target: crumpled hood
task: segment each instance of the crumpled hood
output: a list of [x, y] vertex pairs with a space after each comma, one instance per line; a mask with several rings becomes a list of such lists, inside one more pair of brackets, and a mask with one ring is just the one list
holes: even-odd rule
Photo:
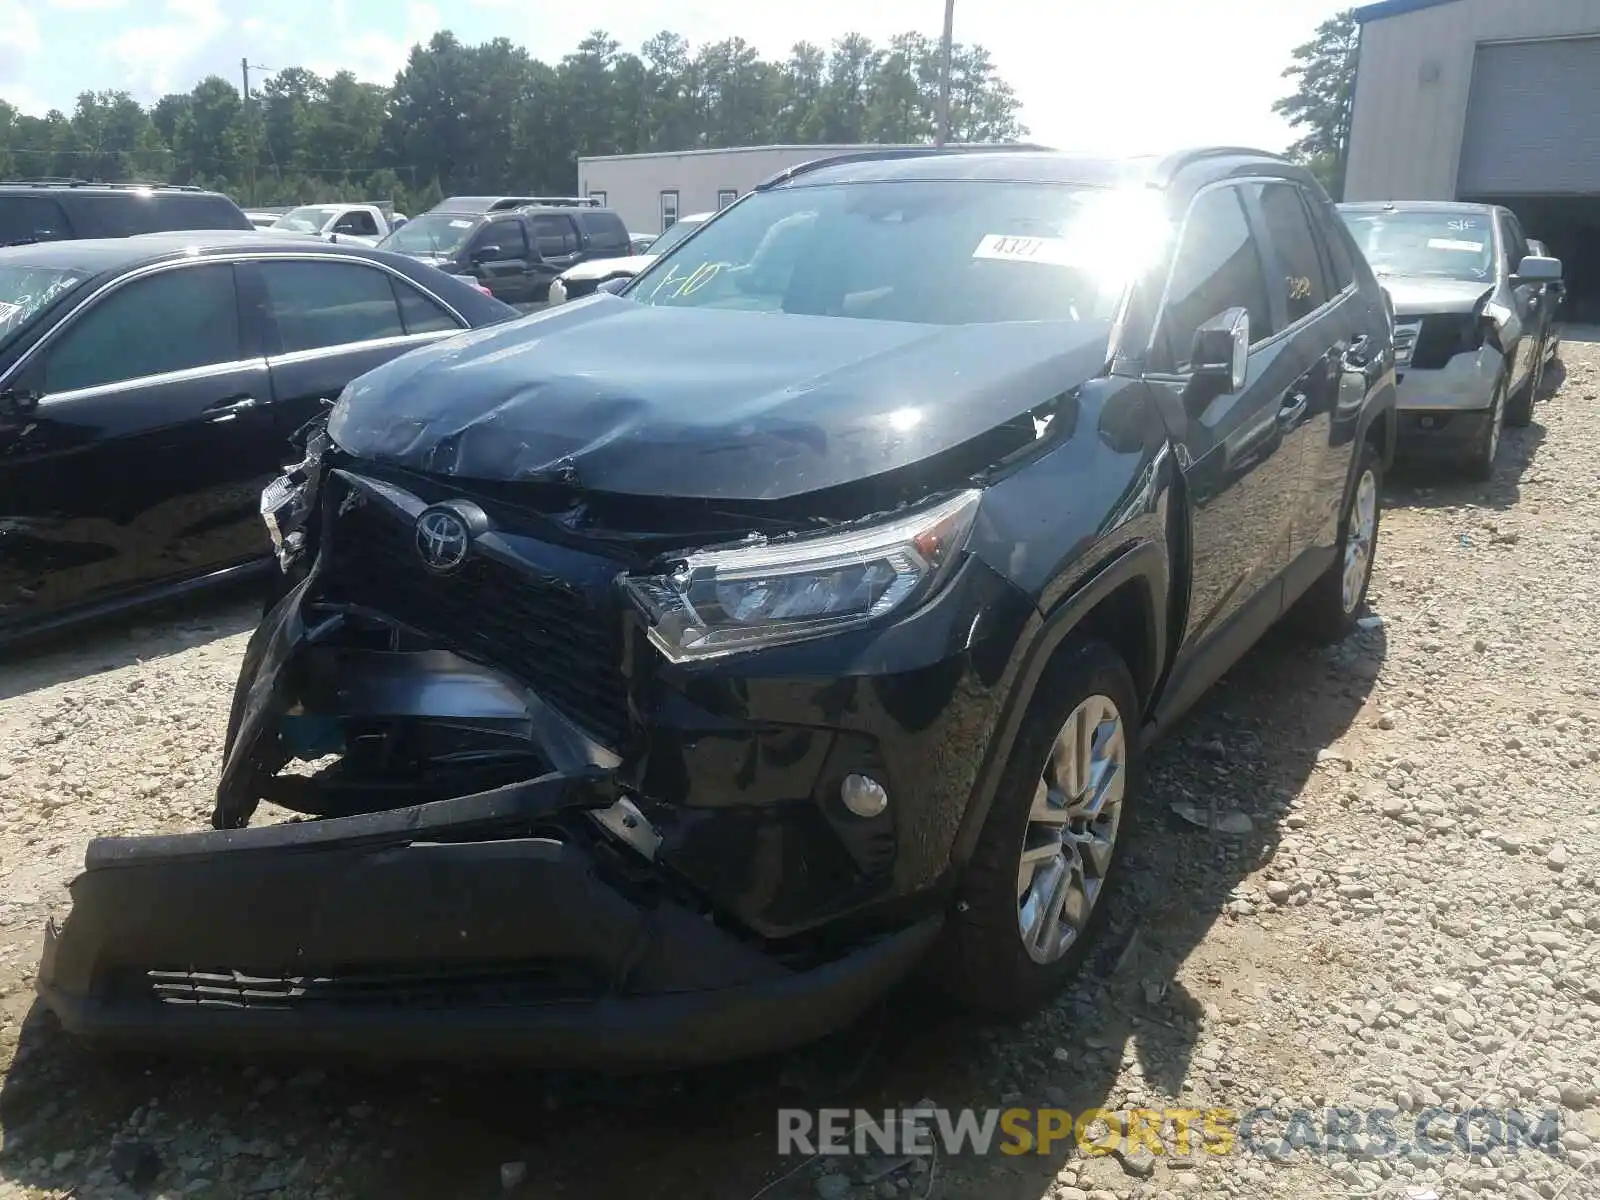
[[561, 273], [559, 278], [565, 281], [585, 281], [608, 278], [619, 275], [636, 275], [655, 260], [655, 255], [646, 254], [621, 257], [592, 259], [578, 264]]
[[1470, 313], [1480, 298], [1495, 289], [1493, 282], [1455, 280], [1436, 277], [1392, 275], [1379, 277], [1380, 284], [1389, 292], [1397, 316], [1455, 313]]
[[840, 318], [645, 306], [604, 293], [517, 320], [455, 337], [393, 360], [354, 381], [331, 414], [327, 431], [336, 444], [352, 455], [429, 473], [508, 482], [542, 480], [619, 494], [733, 500], [775, 500], [874, 477], [951, 449], [1031, 410], [1100, 373], [1106, 360], [1109, 330], [1105, 324], [1026, 323], [946, 327]]

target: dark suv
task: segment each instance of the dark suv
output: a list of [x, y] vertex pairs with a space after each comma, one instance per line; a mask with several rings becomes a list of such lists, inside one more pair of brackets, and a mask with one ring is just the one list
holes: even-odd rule
[[0, 183], [0, 246], [73, 239], [120, 237], [146, 233], [219, 229], [249, 230], [253, 227], [239, 206], [226, 195], [191, 187], [85, 183], [73, 181]]
[[410, 255], [449, 273], [476, 278], [494, 297], [510, 304], [531, 304], [546, 300], [553, 279], [569, 268], [590, 259], [627, 256], [632, 252], [625, 224], [614, 211], [596, 206], [565, 203], [513, 206], [518, 197], [456, 197], [414, 219], [378, 243], [379, 248]]
[[[1380, 480], [1395, 438], [1393, 343], [1381, 290], [1324, 193], [1306, 171], [1265, 153], [1218, 148], [1158, 160], [1104, 161], [1042, 153], [877, 152], [785, 171], [661, 257], [628, 287], [403, 357], [356, 380], [263, 503], [286, 569], [285, 590], [249, 644], [233, 703], [212, 832], [92, 842], [65, 929], [49, 931], [38, 989], [70, 1030], [133, 1041], [522, 1056], [557, 1064], [713, 1060], [801, 1042], [844, 1022], [923, 960], [955, 995], [986, 1010], [1025, 1011], [1061, 987], [1091, 942], [1141, 788], [1142, 750], [1283, 615], [1323, 640], [1349, 633], [1363, 604], [1378, 537]], [[245, 828], [262, 799], [319, 819]]]

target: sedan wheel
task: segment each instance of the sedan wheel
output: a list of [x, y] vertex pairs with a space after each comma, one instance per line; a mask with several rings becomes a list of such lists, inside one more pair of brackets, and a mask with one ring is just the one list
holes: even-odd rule
[[1112, 861], [1120, 823], [1126, 776], [1126, 735], [1116, 704], [1107, 696], [1095, 695], [1078, 704], [1058, 734], [1036, 789], [1019, 859], [1017, 883], [1019, 929], [1028, 955], [1041, 965], [1061, 960], [1083, 932], [1099, 898]]

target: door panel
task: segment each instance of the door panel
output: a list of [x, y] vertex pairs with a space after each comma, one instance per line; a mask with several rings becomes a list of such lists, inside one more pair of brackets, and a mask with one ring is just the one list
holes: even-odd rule
[[[1273, 304], [1285, 325], [1276, 354], [1282, 373], [1293, 377], [1281, 398], [1279, 409], [1284, 455], [1296, 464], [1288, 555], [1291, 565], [1315, 547], [1327, 524], [1327, 490], [1313, 490], [1312, 478], [1321, 479], [1340, 397], [1343, 358], [1352, 340], [1341, 332], [1347, 314], [1333, 299], [1343, 285], [1335, 286], [1327, 250], [1314, 231], [1312, 214], [1301, 188], [1287, 182], [1253, 183], [1246, 188], [1247, 205], [1262, 232]], [[1336, 487], [1332, 495], [1341, 496], [1343, 487]]]
[[[1247, 612], [1269, 621], [1278, 615], [1277, 603], [1251, 604], [1279, 584], [1287, 559], [1299, 465], [1285, 450], [1279, 410], [1283, 396], [1302, 369], [1283, 356], [1284, 343], [1269, 341], [1273, 323], [1261, 261], [1237, 187], [1227, 186], [1200, 193], [1186, 219], [1158, 326], [1155, 360], [1170, 369], [1150, 378], [1172, 420], [1191, 511], [1192, 582], [1181, 647], [1190, 651]], [[1253, 348], [1245, 387], [1239, 392], [1206, 399], [1196, 395], [1185, 369], [1195, 328], [1231, 307], [1244, 307], [1251, 315]]]
[[322, 400], [333, 401], [349, 381], [407, 351], [461, 331], [453, 318], [414, 287], [365, 262], [327, 257], [314, 260], [260, 261], [249, 266], [242, 285], [249, 295], [259, 282], [268, 330], [266, 339], [275, 416], [280, 442], [322, 411]]
[[3, 435], [4, 472], [0, 498], [10, 548], [0, 586], [0, 610], [9, 621], [32, 622], [76, 605], [106, 601], [125, 591], [207, 573], [257, 556], [266, 548], [257, 510], [258, 489], [278, 464], [265, 361], [247, 356], [252, 344], [240, 321], [232, 266], [194, 263], [123, 282], [51, 334], [22, 371], [26, 386], [42, 397], [27, 421], [13, 423]]
[[[532, 299], [535, 288], [535, 264], [523, 221], [518, 218], [504, 218], [489, 222], [474, 235], [469, 253], [475, 275], [495, 298], [510, 304], [525, 303]], [[491, 258], [481, 260], [478, 256], [488, 247], [499, 247]]]

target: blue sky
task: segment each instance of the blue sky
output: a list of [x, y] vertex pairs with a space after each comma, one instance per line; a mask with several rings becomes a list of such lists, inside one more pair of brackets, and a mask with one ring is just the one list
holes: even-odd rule
[[[853, 29], [876, 39], [913, 27], [937, 37], [944, 13], [941, 0], [808, 0], [800, 4], [730, 0], [690, 0], [667, 6], [636, 0], [595, 0], [544, 7], [535, 0], [458, 0], [450, 5], [393, 0], [0, 0], [0, 96], [30, 112], [69, 108], [84, 89], [126, 89], [147, 102], [170, 90], [186, 90], [211, 71], [237, 81], [240, 56], [270, 67], [304, 66], [326, 74], [345, 67], [370, 80], [389, 82], [413, 43], [444, 27], [471, 43], [505, 35], [548, 61], [558, 60], [592, 28], [603, 27], [630, 49], [665, 27], [699, 44], [738, 34], [769, 56], [780, 56], [798, 39], [822, 43]], [[1324, 0], [1236, 0], [1232, 5], [1173, 0], [957, 0], [956, 37], [985, 44], [1020, 95], [1033, 138], [1064, 149], [1149, 151], [1198, 142], [1239, 142], [1279, 150], [1292, 136], [1269, 106], [1284, 90], [1280, 74], [1290, 50], [1341, 5]]]

